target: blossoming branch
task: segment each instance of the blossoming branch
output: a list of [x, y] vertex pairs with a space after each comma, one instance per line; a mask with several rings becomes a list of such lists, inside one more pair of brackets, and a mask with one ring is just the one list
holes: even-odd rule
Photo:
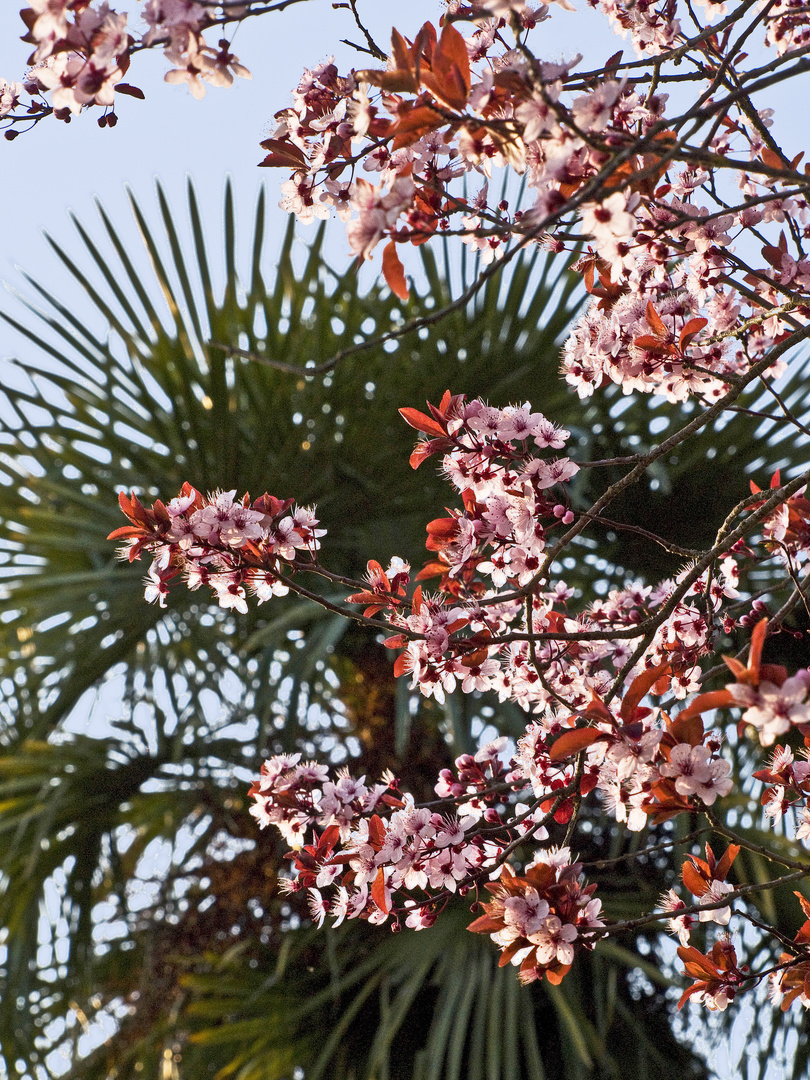
[[[371, 559], [365, 582], [335, 577], [319, 562], [323, 532], [313, 511], [265, 494], [254, 501], [227, 491], [204, 497], [187, 483], [176, 499], [147, 508], [134, 496], [119, 499], [130, 524], [112, 534], [129, 560], [152, 554], [145, 598], [164, 604], [172, 582], [182, 579], [192, 590], [207, 584], [221, 607], [245, 612], [250, 594], [260, 603], [290, 590], [318, 600], [306, 581], [319, 574], [355, 590], [346, 597], [345, 616], [390, 629], [385, 644], [398, 654], [393, 670], [424, 695], [443, 700], [445, 693], [490, 691], [521, 706], [531, 718], [512, 753], [504, 737], [460, 758], [436, 779], [437, 804], [418, 806], [390, 772], [375, 783], [292, 754], [269, 758], [251, 790], [257, 822], [278, 828], [291, 848], [288, 892], [305, 892], [315, 921], [356, 919], [422, 929], [431, 927], [452, 895], [487, 890], [492, 896], [469, 929], [489, 935], [523, 981], [563, 979], [579, 948], [592, 949], [600, 937], [626, 928], [606, 915], [573, 850], [583, 800], [594, 801], [617, 826], [638, 833], [682, 815], [711, 815], [714, 804], [736, 791], [721, 726], [706, 727], [704, 713], [731, 708], [763, 747], [796, 730], [810, 748], [810, 669], [795, 673], [761, 662], [765, 635], [779, 629], [745, 587], [746, 574], [763, 559], [804, 560], [810, 547], [810, 508], [795, 482], [783, 486], [776, 475], [767, 495], [755, 485], [713, 547], [676, 576], [653, 587], [636, 582], [580, 609], [556, 559], [597, 515], [573, 510], [567, 489], [581, 466], [562, 454], [570, 435], [527, 404], [501, 409], [448, 392], [437, 407], [400, 409], [404, 420], [422, 434], [410, 459], [415, 469], [436, 454], [461, 506], [426, 526], [429, 557], [412, 589], [410, 566], [396, 558], [387, 569]], [[694, 926], [747, 917], [729, 876], [744, 839], [723, 829], [732, 842], [721, 857], [689, 855], [681, 866], [684, 894], [671, 889], [653, 916], [678, 935], [686, 972], [696, 980], [684, 995], [718, 1009], [770, 974], [775, 997], [810, 1005], [810, 995], [793, 993], [804, 952], [782, 958], [774, 972], [751, 972], [738, 965], [731, 940], [720, 938], [705, 955], [689, 942]], [[774, 821], [797, 816], [796, 841], [810, 837], [810, 765], [780, 744], [766, 767], [755, 773], [767, 815]], [[725, 659], [733, 680], [682, 703], [702, 683], [704, 662], [734, 625], [753, 626], [748, 661]], [[437, 592], [423, 594], [421, 581], [437, 580]]]

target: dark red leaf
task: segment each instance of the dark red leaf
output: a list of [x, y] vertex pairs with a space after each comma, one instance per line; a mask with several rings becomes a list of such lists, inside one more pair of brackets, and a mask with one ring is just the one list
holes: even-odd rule
[[269, 152], [266, 158], [259, 165], [263, 167], [282, 167], [294, 169], [306, 169], [308, 165], [307, 160], [303, 152], [288, 140], [278, 140], [270, 138], [259, 144]]
[[734, 704], [734, 699], [728, 690], [706, 692], [699, 695], [678, 715], [677, 721], [686, 721], [698, 716], [708, 710], [727, 707]]
[[681, 875], [685, 886], [694, 896], [701, 897], [708, 891], [708, 884], [695, 867], [691, 861], [688, 860], [684, 862]]
[[114, 91], [141, 100], [145, 99], [144, 91], [137, 87], [123, 82], [121, 83], [117, 83], [114, 87]]

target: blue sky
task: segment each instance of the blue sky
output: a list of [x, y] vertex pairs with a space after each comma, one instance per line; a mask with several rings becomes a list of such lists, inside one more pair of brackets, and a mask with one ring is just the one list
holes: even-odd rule
[[[123, 187], [129, 184], [144, 207], [154, 207], [153, 180], [159, 176], [174, 206], [183, 206], [186, 175], [193, 177], [212, 232], [219, 229], [223, 186], [226, 175], [233, 176], [239, 210], [250, 215], [260, 183], [267, 183], [271, 220], [280, 239], [288, 216], [275, 208], [285, 172], [256, 168], [264, 153], [258, 144], [274, 129], [273, 114], [287, 105], [304, 69], [335, 53], [341, 70], [371, 62], [340, 43], [340, 38], [359, 39], [350, 12], [333, 9], [331, 0], [306, 0], [285, 10], [247, 21], [237, 31], [231, 48], [254, 75], [251, 81], [238, 79], [231, 89], [210, 88], [202, 101], [195, 100], [184, 86], [165, 85], [162, 78], [169, 66], [160, 53], [136, 55], [126, 79], [144, 90], [147, 100], [120, 99], [118, 127], [100, 130], [95, 121], [101, 110], [93, 109], [65, 124], [50, 119], [11, 143], [0, 141], [0, 187], [7, 203], [0, 219], [0, 280], [25, 289], [15, 266], [23, 266], [47, 288], [59, 287], [59, 269], [40, 233], [43, 228], [75, 252], [79, 249], [66, 213], [70, 207], [89, 228], [95, 229], [94, 196], [98, 196], [119, 226], [128, 228], [131, 218]], [[581, 4], [584, 10], [576, 15], [553, 6], [552, 18], [535, 31], [537, 53], [550, 59], [582, 51], [597, 64], [619, 47], [603, 19]], [[437, 22], [443, 6], [435, 0], [410, 0], [407, 6], [383, 0], [361, 0], [360, 9], [379, 43], [387, 48], [392, 24], [411, 37], [427, 18]], [[0, 75], [10, 80], [21, 78], [31, 47], [18, 40], [23, 28], [15, 9], [0, 16]], [[330, 229], [330, 254], [336, 263], [350, 256], [339, 223]], [[0, 356], [7, 356], [14, 345], [5, 333], [0, 339]], [[139, 8], [138, 0], [118, 0], [111, 5], [122, 10]], [[139, 244], [133, 228], [132, 245]]]

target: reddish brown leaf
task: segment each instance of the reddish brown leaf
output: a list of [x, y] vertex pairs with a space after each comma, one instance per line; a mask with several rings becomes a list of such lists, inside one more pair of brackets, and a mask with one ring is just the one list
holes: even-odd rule
[[452, 444], [447, 438], [435, 439], [425, 442], [419, 442], [412, 452], [409, 459], [409, 463], [413, 469], [417, 469], [421, 463], [436, 453], [451, 448]]
[[385, 826], [379, 815], [375, 814], [369, 819], [368, 835], [369, 837], [369, 842], [375, 851], [379, 851], [385, 841], [386, 831]]
[[677, 716], [677, 721], [688, 721], [708, 710], [727, 707], [734, 704], [734, 699], [728, 690], [706, 692], [699, 695]]
[[668, 152], [673, 144], [677, 143], [678, 137], [677, 133], [669, 129], [655, 134], [653, 141], [660, 147], [660, 151], [647, 152], [642, 155], [642, 167], [637, 178], [631, 182], [631, 187], [645, 194], [651, 194], [666, 171], [670, 163], [663, 155]]
[[410, 426], [417, 430], [433, 436], [446, 437], [446, 430], [442, 427], [433, 419], [413, 408], [406, 407], [398, 409], [400, 414]]
[[579, 752], [592, 744], [599, 739], [606, 737], [605, 733], [593, 728], [581, 728], [568, 731], [559, 736], [549, 751], [549, 759], [554, 762], [563, 760]]
[[434, 70], [441, 67], [454, 68], [461, 77], [466, 93], [469, 93], [471, 82], [469, 55], [465, 39], [455, 28], [452, 24], [448, 23], [444, 27], [435, 49], [432, 62]]
[[443, 546], [452, 541], [458, 535], [459, 529], [459, 519], [455, 517], [441, 518], [435, 519], [427, 524], [426, 529], [430, 537]]
[[567, 973], [569, 972], [571, 965], [564, 965], [557, 969], [546, 969], [545, 976], [549, 983], [556, 986], [560, 984]]
[[460, 662], [463, 666], [469, 668], [481, 666], [486, 660], [489, 654], [487, 648], [481, 648], [463, 657]]
[[119, 528], [110, 533], [106, 538], [108, 540], [137, 537], [143, 536], [143, 531], [140, 527], [130, 525]]
[[610, 711], [600, 697], [591, 690], [591, 700], [587, 707], [582, 711], [582, 715], [591, 720], [600, 720], [611, 724], [615, 724], [615, 720]]
[[418, 85], [413, 73], [406, 70], [396, 69], [391, 71], [376, 69], [363, 69], [355, 73], [356, 81], [367, 83], [383, 90], [388, 93], [418, 93]]
[[419, 581], [446, 574], [449, 568], [446, 564], [436, 561], [426, 563], [414, 578]]
[[669, 335], [668, 331], [652, 302], [648, 301], [645, 312], [647, 321], [655, 336], [662, 339], [666, 339]]
[[593, 291], [595, 274], [595, 266], [594, 262], [589, 262], [585, 268], [583, 277], [586, 289], [586, 291], [590, 293]]
[[708, 885], [706, 881], [697, 870], [691, 861], [687, 860], [683, 864], [681, 877], [685, 886], [694, 896], [701, 897], [708, 891]]
[[613, 170], [609, 176], [604, 180], [604, 186], [605, 190], [611, 190], [628, 181], [639, 171], [638, 159], [634, 158], [624, 162]]
[[372, 592], [367, 591], [353, 594], [345, 598], [345, 603], [356, 604], [372, 604], [379, 601], [379, 596]]
[[781, 157], [766, 145], [761, 152], [760, 158], [763, 163], [771, 169], [785, 169], [785, 163]]
[[632, 682], [627, 692], [624, 696], [620, 710], [620, 716], [625, 723], [631, 721], [641, 700], [650, 690], [660, 677], [671, 670], [668, 662], [648, 669], [639, 674]]
[[749, 654], [748, 669], [754, 680], [752, 685], [758, 685], [762, 652], [767, 631], [768, 623], [768, 618], [764, 617], [757, 625], [752, 634], [751, 644]]
[[716, 975], [716, 969], [698, 949], [692, 946], [679, 946], [676, 951], [684, 964], [691, 963], [700, 969], [702, 973], [711, 976]]
[[152, 510], [157, 523], [165, 527], [170, 527], [172, 520], [163, 503], [160, 499], [157, 499], [153, 505]]
[[431, 72], [422, 72], [421, 82], [436, 98], [454, 110], [462, 111], [466, 108], [470, 87], [470, 75], [469, 58], [464, 37], [449, 22], [445, 26], [433, 52]]
[[681, 1010], [692, 995], [706, 989], [705, 981], [703, 982], [697, 982], [685, 990], [678, 1002], [678, 1010]]
[[675, 351], [672, 345], [661, 339], [650, 335], [643, 335], [632, 340], [635, 347], [658, 352], [672, 353]]
[[383, 250], [382, 263], [383, 276], [390, 289], [399, 300], [406, 301], [409, 297], [409, 292], [406, 281], [403, 264], [399, 258], [394, 241], [390, 241]]
[[762, 247], [761, 252], [766, 261], [777, 270], [781, 269], [782, 257], [784, 253], [782, 249], [773, 245], [767, 244]]
[[734, 675], [737, 681], [742, 681], [748, 669], [738, 659], [724, 655], [722, 658]]
[[583, 797], [588, 795], [596, 787], [599, 782], [599, 776], [598, 771], [592, 770], [584, 775], [580, 783], [580, 792]]
[[408, 70], [412, 68], [413, 60], [410, 47], [406, 39], [399, 32], [396, 28], [393, 28], [391, 42], [392, 50], [391, 55], [395, 63], [395, 67], [399, 69]]
[[684, 717], [682, 712], [674, 721], [668, 722], [667, 727], [669, 732], [676, 742], [690, 743], [693, 747], [702, 743], [704, 732], [704, 725], [699, 715]]
[[510, 963], [513, 956], [525, 946], [525, 942], [523, 938], [519, 938], [504, 949], [499, 958], [498, 966], [503, 967]]
[[128, 498], [123, 491], [121, 492], [118, 499], [120, 507], [125, 515], [134, 522], [138, 522], [151, 529], [151, 520], [146, 510], [134, 493]]
[[374, 883], [371, 888], [371, 898], [380, 910], [386, 914], [389, 912], [389, 908], [385, 892], [385, 880], [384, 871], [381, 866], [378, 870]]
[[725, 880], [734, 861], [739, 853], [740, 849], [739, 845], [730, 844], [718, 863], [714, 873], [714, 877], [719, 880]]
[[467, 927], [468, 931], [476, 933], [484, 933], [488, 934], [502, 930], [504, 925], [502, 919], [495, 919], [488, 915], [483, 915], [476, 919]]
[[115, 84], [114, 88], [115, 92], [130, 96], [140, 100], [145, 100], [145, 93], [138, 87], [122, 82]]
[[340, 838], [340, 827], [336, 825], [331, 825], [324, 830], [318, 843], [318, 849], [325, 851], [329, 851], [333, 848]]
[[402, 634], [397, 634], [384, 640], [383, 643], [384, 647], [392, 649], [404, 647], [407, 642], [406, 636]]
[[426, 105], [414, 105], [406, 102], [400, 109], [397, 119], [393, 124], [391, 130], [394, 135], [392, 149], [396, 150], [410, 145], [431, 131], [444, 125], [446, 121], [442, 115], [433, 107]]
[[414, 41], [413, 52], [418, 73], [421, 78], [421, 72], [426, 66], [428, 70], [432, 67], [437, 41], [437, 32], [431, 21], [426, 21], [421, 28]]
[[704, 318], [695, 318], [688, 321], [680, 332], [679, 339], [680, 350], [684, 350], [691, 342], [694, 337], [708, 324], [708, 320]]
[[463, 491], [461, 495], [465, 510], [472, 515], [476, 513], [478, 508], [484, 509], [483, 505], [477, 503], [474, 490], [468, 488]]
[[410, 658], [407, 653], [403, 653], [395, 660], [393, 671], [395, 677], [397, 678], [409, 673], [411, 669]]

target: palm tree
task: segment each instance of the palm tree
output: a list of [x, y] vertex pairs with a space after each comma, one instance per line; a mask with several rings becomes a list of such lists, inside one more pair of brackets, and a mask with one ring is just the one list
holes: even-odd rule
[[[155, 275], [146, 282], [101, 206], [101, 241], [76, 220], [84, 263], [50, 242], [104, 327], [102, 334], [32, 278], [26, 315], [1, 313], [32, 345], [5, 391], [0, 526], [6, 608], [0, 627], [0, 826], [3, 838], [0, 926], [5, 927], [0, 1045], [8, 1070], [22, 1060], [31, 1075], [116, 1076], [287, 1078], [303, 1065], [307, 1078], [616, 1076], [705, 1075], [702, 1065], [670, 1034], [668, 979], [637, 950], [654, 949], [656, 938], [602, 948], [558, 988], [519, 989], [510, 972], [497, 969], [489, 945], [464, 932], [466, 908], [450, 909], [430, 934], [388, 936], [359, 927], [322, 934], [299, 927], [302, 912], [275, 889], [284, 848], [256, 832], [246, 811], [245, 782], [263, 753], [297, 749], [327, 757], [356, 756], [369, 774], [391, 764], [418, 793], [454, 754], [471, 749], [483, 723], [517, 736], [526, 722], [519, 711], [464, 697], [445, 706], [410, 702], [377, 641], [344, 620], [293, 597], [238, 620], [187, 594], [165, 612], [142, 603], [139, 565], [118, 565], [105, 536], [120, 524], [115, 495], [123, 488], [171, 498], [186, 478], [202, 489], [264, 490], [318, 504], [334, 570], [357, 576], [369, 556], [420, 559], [424, 522], [447, 500], [443, 484], [425, 468], [413, 475], [404, 468], [413, 433], [395, 423], [397, 406], [437, 399], [447, 386], [500, 401], [528, 398], [574, 431], [582, 457], [613, 457], [651, 445], [681, 413], [665, 403], [628, 409], [609, 392], [581, 409], [556, 378], [558, 341], [578, 302], [575, 280], [528, 254], [425, 335], [407, 334], [393, 348], [358, 351], [320, 377], [310, 367], [404, 319], [436, 312], [453, 297], [451, 266], [422, 249], [425, 284], [405, 306], [378, 287], [362, 292], [354, 275], [330, 272], [321, 255], [322, 233], [302, 253], [288, 230], [273, 277], [264, 274], [265, 201], [257, 204], [247, 276], [238, 272], [232, 192], [225, 193], [225, 287], [218, 294], [194, 190], [188, 187], [191, 255], [161, 188], [157, 229], [130, 199]], [[571, 570], [583, 590], [662, 568], [617, 530], [605, 536], [606, 555]], [[737, 416], [734, 442], [724, 431], [707, 434], [721, 476], [738, 483], [748, 467], [783, 453], [755, 437], [762, 420]], [[679, 507], [705, 506], [705, 484], [693, 468], [707, 444], [652, 477]], [[615, 911], [649, 906], [668, 879], [654, 867], [647, 878], [620, 877], [602, 894]], [[655, 510], [658, 494], [652, 489], [617, 509], [629, 522]], [[239, 347], [287, 366], [238, 359], [215, 343]], [[594, 826], [593, 856], [615, 841]], [[706, 542], [714, 524], [706, 513], [692, 543]], [[577, 497], [587, 501], [593, 480], [583, 471]], [[632, 1041], [635, 1056], [617, 1059], [616, 1048]]]

